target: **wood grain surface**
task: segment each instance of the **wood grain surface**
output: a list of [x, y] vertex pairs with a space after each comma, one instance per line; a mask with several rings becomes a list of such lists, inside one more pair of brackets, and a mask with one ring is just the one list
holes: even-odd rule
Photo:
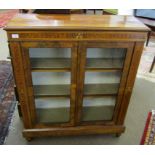
[[148, 31], [148, 28], [134, 17], [132, 16], [125, 16], [105, 15], [50, 15], [32, 14], [17, 14], [8, 24], [5, 29], [9, 30], [12, 29], [34, 29], [32, 30], [41, 29], [65, 29], [69, 30], [73, 29], [84, 30], [126, 30]]

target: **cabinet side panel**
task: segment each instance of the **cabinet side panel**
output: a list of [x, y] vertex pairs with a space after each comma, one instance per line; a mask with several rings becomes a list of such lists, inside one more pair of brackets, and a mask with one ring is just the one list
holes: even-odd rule
[[32, 126], [31, 119], [29, 111], [28, 100], [26, 84], [26, 81], [24, 72], [22, 56], [20, 46], [20, 44], [16, 42], [11, 42], [10, 45], [11, 52], [12, 58], [13, 67], [14, 71], [14, 75], [17, 87], [17, 90], [19, 95], [19, 99], [20, 103], [23, 116], [24, 127], [27, 128], [31, 128]]
[[78, 72], [77, 76], [78, 74], [77, 83], [77, 94], [78, 92], [77, 98], [76, 113], [76, 124], [80, 124], [81, 120], [82, 110], [83, 94], [84, 84], [83, 86], [84, 81], [85, 67], [84, 67], [86, 63], [86, 58], [85, 60], [86, 54], [86, 52], [85, 43], [80, 43], [78, 50]]
[[117, 120], [117, 124], [123, 124], [127, 110], [129, 103], [131, 95], [135, 80], [137, 72], [137, 71], [139, 64], [141, 56], [143, 50], [144, 42], [136, 42], [135, 45], [134, 52], [132, 58], [131, 65], [130, 63], [130, 68], [129, 72], [126, 86], [124, 96], [122, 100], [121, 107], [119, 113], [118, 119]]
[[133, 53], [134, 45], [134, 43], [128, 43], [129, 48], [128, 46], [127, 51], [124, 64], [123, 69], [123, 71], [120, 84], [118, 95], [117, 99], [117, 103], [115, 109], [114, 115], [113, 117], [115, 123], [117, 119], [118, 114], [119, 116], [119, 111], [121, 103], [124, 93], [127, 80], [127, 78], [129, 71], [131, 61]]

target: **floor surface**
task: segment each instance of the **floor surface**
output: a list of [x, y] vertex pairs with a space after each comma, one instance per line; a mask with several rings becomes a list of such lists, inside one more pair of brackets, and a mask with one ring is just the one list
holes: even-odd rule
[[7, 40], [7, 35], [5, 31], [1, 28], [0, 29], [0, 60], [7, 60], [7, 56], [9, 55], [9, 52]]

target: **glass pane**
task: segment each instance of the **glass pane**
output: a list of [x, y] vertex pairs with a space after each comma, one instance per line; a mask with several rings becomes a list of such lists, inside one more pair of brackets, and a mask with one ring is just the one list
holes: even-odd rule
[[70, 94], [71, 73], [69, 72], [32, 72], [32, 80], [34, 87], [34, 92], [35, 96], [43, 97], [46, 96], [69, 96]]
[[37, 122], [40, 123], [56, 123], [69, 122], [70, 106], [70, 100], [65, 98], [53, 98], [47, 99], [47, 98], [45, 99], [35, 99], [36, 110], [37, 114]]
[[[93, 95], [104, 94], [102, 95], [109, 94], [117, 94], [121, 77], [123, 66], [126, 54], [126, 49], [120, 48], [87, 48], [86, 61], [86, 66], [84, 92], [85, 95]], [[93, 72], [91, 72], [91, 69], [93, 69]]]
[[86, 68], [85, 74], [84, 85], [84, 91], [83, 106], [82, 121], [97, 121], [112, 120], [113, 115], [119, 88], [120, 83], [122, 74], [123, 67], [127, 49], [119, 48], [87, 48], [86, 59], [86, 64], [85, 68]]
[[126, 53], [126, 49], [116, 48], [87, 48], [87, 53], [86, 57], [87, 55], [86, 64], [86, 68], [102, 68], [106, 69], [110, 68], [119, 69], [123, 68], [123, 64]]
[[69, 72], [32, 72], [32, 77], [33, 83], [34, 85], [41, 84], [39, 85], [52, 84], [70, 84], [70, 79], [71, 73]]
[[43, 58], [41, 57], [46, 58], [52, 57], [55, 58], [70, 58], [71, 56], [71, 48], [29, 48], [30, 57], [33, 58], [37, 57], [38, 58]]
[[[32, 78], [35, 98], [35, 102], [37, 118], [38, 123], [62, 123], [67, 122], [69, 121], [70, 113], [70, 97], [69, 99], [70, 93], [70, 79], [71, 73], [69, 72], [32, 72]], [[68, 98], [63, 98], [66, 97]]]
[[29, 51], [30, 58], [31, 64], [32, 69], [47, 69], [66, 68], [70, 68], [71, 66], [71, 48], [30, 48]]
[[30, 48], [29, 50], [30, 62], [32, 71], [31, 73], [32, 77], [32, 81], [35, 99], [35, 103], [37, 122], [40, 123], [62, 123], [69, 122], [70, 120], [70, 95], [71, 73], [71, 48]]
[[114, 97], [94, 97], [96, 98], [89, 97], [85, 97], [83, 101], [83, 110], [82, 121], [92, 121], [99, 120], [97, 121], [102, 120], [111, 120], [113, 115], [114, 108], [116, 100], [116, 98]]
[[84, 93], [84, 95], [98, 95], [113, 94], [117, 94], [119, 86], [121, 76], [121, 72], [119, 71], [115, 71], [117, 72], [86, 72], [85, 75]]

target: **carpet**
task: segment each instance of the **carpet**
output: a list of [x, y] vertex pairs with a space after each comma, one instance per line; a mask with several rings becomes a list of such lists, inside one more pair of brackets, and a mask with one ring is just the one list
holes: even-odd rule
[[141, 143], [139, 144], [144, 145], [155, 145], [155, 110], [152, 110], [152, 111], [148, 113], [148, 115], [144, 130], [143, 135], [141, 141]]
[[15, 10], [10, 10], [1, 12], [0, 15], [0, 28], [5, 26], [8, 22], [9, 20], [13, 18], [13, 16], [19, 12], [20, 11], [13, 9]]
[[7, 136], [13, 113], [15, 108], [16, 102], [15, 103], [14, 87], [14, 83], [13, 76], [12, 72], [11, 63], [7, 61], [0, 61], [0, 144], [3, 144], [6, 136]]

